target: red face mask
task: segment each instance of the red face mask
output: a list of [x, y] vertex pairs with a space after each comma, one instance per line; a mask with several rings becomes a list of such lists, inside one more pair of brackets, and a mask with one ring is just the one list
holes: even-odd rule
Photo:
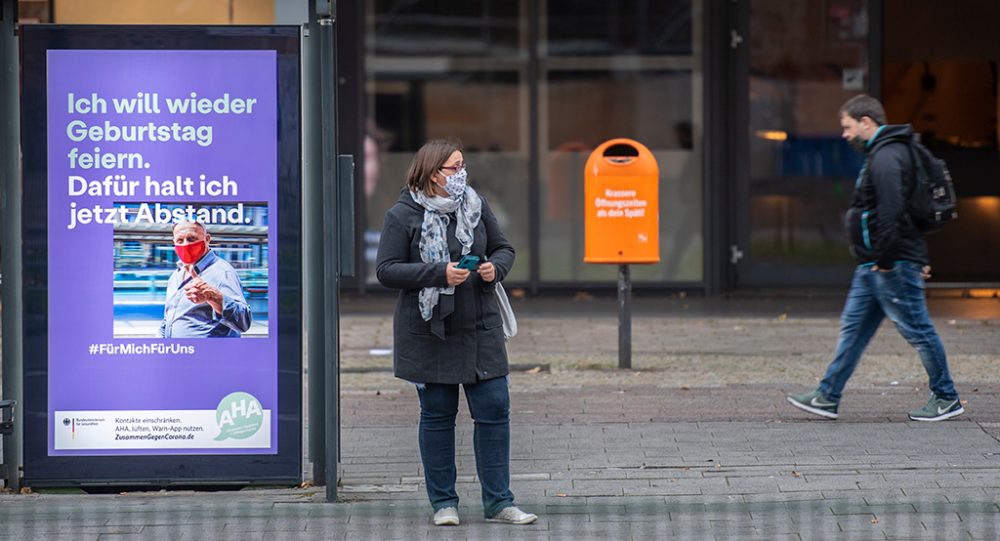
[[207, 245], [207, 241], [203, 240], [183, 245], [175, 245], [175, 251], [182, 262], [186, 264], [194, 264], [204, 256], [208, 250]]

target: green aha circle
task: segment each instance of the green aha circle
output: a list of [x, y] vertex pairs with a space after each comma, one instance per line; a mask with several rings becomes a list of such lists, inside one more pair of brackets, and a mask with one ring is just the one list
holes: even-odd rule
[[253, 395], [245, 392], [234, 392], [224, 397], [217, 406], [216, 418], [220, 433], [214, 440], [220, 441], [230, 438], [239, 440], [246, 439], [257, 433], [263, 424], [264, 414], [261, 404]]

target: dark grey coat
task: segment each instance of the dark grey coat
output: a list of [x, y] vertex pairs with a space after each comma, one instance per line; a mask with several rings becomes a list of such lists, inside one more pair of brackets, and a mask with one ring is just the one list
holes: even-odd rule
[[[396, 377], [416, 383], [468, 383], [508, 375], [508, 363], [500, 313], [494, 292], [494, 284], [504, 278], [513, 266], [515, 251], [503, 234], [487, 202], [483, 199], [481, 220], [474, 230], [474, 239], [470, 254], [485, 257], [496, 266], [495, 282], [486, 283], [474, 271], [464, 283], [456, 286], [453, 298], [442, 294], [430, 322], [423, 320], [419, 312], [418, 291], [426, 286], [447, 287], [446, 263], [429, 264], [422, 262], [419, 247], [424, 209], [413, 201], [405, 187], [398, 201], [386, 214], [377, 256], [377, 278], [383, 286], [400, 290], [394, 317], [394, 372]], [[448, 225], [447, 236], [452, 262], [461, 259], [461, 245], [455, 237], [455, 221], [453, 215]], [[436, 319], [439, 326], [443, 324], [444, 340], [432, 334], [431, 327]], [[450, 307], [453, 302], [453, 313], [443, 318], [439, 317], [443, 306]]]

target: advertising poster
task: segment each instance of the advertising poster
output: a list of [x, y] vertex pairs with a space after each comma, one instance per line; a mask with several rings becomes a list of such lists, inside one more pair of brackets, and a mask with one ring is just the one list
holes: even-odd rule
[[274, 454], [278, 452], [277, 244], [278, 202], [278, 86], [275, 50], [51, 50], [47, 51], [47, 78], [48, 438], [48, 456]]

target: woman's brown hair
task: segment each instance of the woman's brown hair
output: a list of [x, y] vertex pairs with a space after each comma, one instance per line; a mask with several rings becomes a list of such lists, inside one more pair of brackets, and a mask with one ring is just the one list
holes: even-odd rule
[[417, 151], [410, 164], [405, 177], [405, 184], [410, 191], [422, 191], [429, 194], [429, 185], [434, 174], [440, 170], [455, 151], [462, 151], [461, 144], [458, 140], [431, 140], [426, 143]]

